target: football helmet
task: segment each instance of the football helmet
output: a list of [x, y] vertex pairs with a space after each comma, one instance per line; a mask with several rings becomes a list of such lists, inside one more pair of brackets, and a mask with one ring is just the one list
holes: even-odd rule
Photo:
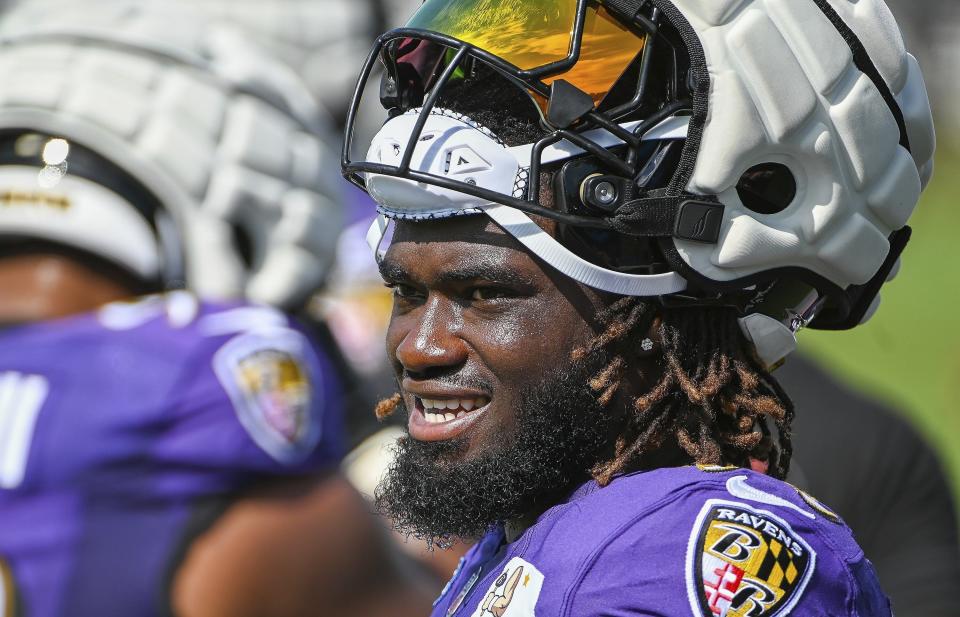
[[[804, 326], [832, 329], [852, 328], [873, 314], [881, 285], [894, 274], [911, 230], [905, 225], [932, 173], [935, 138], [926, 90], [917, 61], [905, 52], [898, 26], [881, 0], [485, 0], [426, 0], [406, 26], [380, 36], [361, 73], [352, 116], [361, 103], [375, 74], [382, 75], [377, 95], [387, 112], [387, 122], [369, 142], [359, 137], [350, 117], [341, 164], [346, 177], [367, 190], [379, 204], [380, 219], [370, 234], [373, 245], [381, 241], [390, 219], [420, 219], [484, 213], [552, 267], [586, 285], [618, 294], [653, 297], [667, 305], [724, 305], [738, 308], [743, 329], [764, 362], [773, 366], [795, 347], [795, 333]], [[540, 132], [526, 143], [507, 143], [476, 118], [456, 110], [456, 90], [472, 79], [520, 91]], [[547, 217], [558, 223], [555, 237], [538, 227], [529, 215]]]
[[49, 24], [52, 20], [74, 26], [91, 21], [91, 10], [96, 21], [102, 20], [97, 14], [105, 11], [141, 13], [157, 19], [163, 16], [165, 23], [180, 22], [179, 30], [192, 30], [198, 14], [213, 19], [221, 26], [229, 26], [243, 31], [247, 41], [290, 67], [326, 109], [338, 117], [344, 114], [356, 75], [355, 58], [365, 55], [372, 41], [386, 28], [394, 2], [385, 0], [87, 0], [81, 4], [71, 0], [30, 0], [21, 4], [4, 19], [6, 28], [19, 29], [39, 21]]
[[[331, 265], [340, 228], [342, 179], [337, 176], [331, 122], [293, 71], [251, 45], [244, 31], [182, 4], [176, 8], [105, 1], [34, 15], [36, 19], [18, 19], [16, 10], [0, 25], [0, 195], [13, 207], [0, 208], [0, 235], [38, 238], [73, 246], [120, 264], [139, 277], [167, 288], [185, 287], [209, 299], [243, 298], [286, 308], [298, 306], [321, 284]], [[53, 201], [66, 207], [43, 207]]]

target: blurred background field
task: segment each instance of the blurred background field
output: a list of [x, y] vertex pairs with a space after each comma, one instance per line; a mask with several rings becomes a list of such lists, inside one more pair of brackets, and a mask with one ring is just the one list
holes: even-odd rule
[[960, 496], [960, 332], [958, 324], [960, 309], [960, 209], [957, 202], [960, 191], [960, 144], [943, 139], [942, 131], [935, 177], [912, 221], [914, 236], [905, 256], [902, 269], [897, 279], [884, 288], [880, 311], [866, 326], [849, 332], [805, 332], [801, 337], [801, 350], [834, 370], [847, 382], [870, 396], [889, 402], [909, 417], [940, 451], [953, 481], [956, 495]]

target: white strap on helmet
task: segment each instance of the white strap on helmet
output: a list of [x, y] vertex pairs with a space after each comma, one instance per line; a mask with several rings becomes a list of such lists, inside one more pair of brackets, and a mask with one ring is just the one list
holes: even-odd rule
[[389, 219], [382, 215], [378, 215], [371, 224], [369, 229], [366, 234], [366, 243], [374, 254], [377, 261], [381, 261], [386, 252], [380, 248], [386, 234], [386, 231], [389, 225]]
[[[532, 252], [563, 274], [589, 287], [617, 294], [637, 296], [654, 296], [675, 293], [686, 289], [686, 280], [674, 272], [656, 275], [632, 275], [604, 269], [581, 258], [567, 249], [520, 211], [506, 206], [496, 205], [484, 208], [483, 212]], [[367, 243], [379, 262], [387, 252], [381, 248], [389, 223], [388, 218], [379, 214], [369, 228], [366, 238]]]
[[609, 270], [586, 261], [569, 250], [538, 226], [525, 214], [513, 208], [498, 205], [483, 209], [487, 215], [528, 249], [563, 274], [587, 286], [604, 291], [622, 295], [639, 296], [655, 296], [671, 294], [686, 290], [686, 281], [676, 272], [654, 275], [633, 275]]

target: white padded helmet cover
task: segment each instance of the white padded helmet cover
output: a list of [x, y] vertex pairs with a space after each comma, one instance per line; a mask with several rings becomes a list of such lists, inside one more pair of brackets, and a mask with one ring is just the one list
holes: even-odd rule
[[[175, 219], [186, 264], [183, 283], [203, 297], [248, 299], [282, 306], [301, 300], [321, 283], [331, 264], [342, 213], [336, 156], [329, 146], [329, 123], [290, 69], [245, 45], [243, 34], [181, 4], [177, 11], [129, 10], [133, 3], [105, 2], [72, 7], [73, 20], [55, 12], [32, 19], [16, 19], [16, 12], [0, 25], [0, 128], [24, 128], [53, 133], [85, 144], [133, 175], [159, 198]], [[241, 258], [234, 243], [233, 228], [241, 228], [250, 238], [255, 262], [249, 267]]]
[[[193, 25], [198, 21], [190, 17], [198, 13], [235, 27], [244, 33], [248, 44], [260, 48], [290, 67], [300, 76], [313, 94], [328, 108], [339, 108], [347, 104], [356, 80], [356, 61], [368, 54], [370, 42], [378, 35], [374, 2], [346, 0], [85, 0], [31, 0], [18, 4], [17, 10], [3, 19], [9, 27], [20, 28], [38, 21], [76, 26], [90, 20], [90, 12], [114, 11], [118, 14], [131, 14], [127, 27], [139, 28], [135, 13], [149, 16], [150, 21], [156, 21], [158, 15], [164, 16], [175, 29], [165, 37], [181, 37], [204, 29]], [[403, 5], [397, 18], [403, 18], [416, 7]], [[143, 30], [133, 29], [132, 34], [139, 35]]]
[[[834, 9], [858, 37], [903, 110], [912, 153], [900, 145], [900, 127], [877, 87], [855, 64], [852, 49], [813, 0], [671, 0], [694, 28], [703, 47], [710, 76], [709, 111], [696, 166], [687, 188], [693, 193], [718, 195], [726, 207], [720, 240], [715, 246], [677, 240], [676, 247], [688, 266], [714, 281], [730, 281], [782, 266], [804, 267], [843, 287], [868, 282], [881, 267], [889, 251], [888, 235], [906, 224], [930, 175], [935, 144], [932, 120], [923, 79], [915, 59], [905, 52], [899, 30], [883, 0], [829, 0]], [[735, 188], [742, 174], [753, 166], [770, 162], [785, 164], [797, 178], [798, 192], [793, 204], [779, 214], [761, 215], [746, 209]]]

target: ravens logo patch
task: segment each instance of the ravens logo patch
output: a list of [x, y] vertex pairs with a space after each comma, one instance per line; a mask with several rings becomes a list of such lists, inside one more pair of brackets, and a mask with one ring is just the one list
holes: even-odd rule
[[320, 382], [311, 376], [306, 357], [309, 352], [309, 343], [298, 331], [282, 328], [244, 333], [230, 340], [214, 356], [215, 373], [234, 406], [241, 424], [260, 447], [280, 462], [290, 464], [303, 460], [312, 450], [320, 436], [319, 407]]
[[780, 617], [789, 613], [801, 596], [815, 568], [816, 555], [809, 545], [783, 520], [767, 511], [755, 509], [743, 503], [712, 500], [704, 506], [692, 535], [687, 567], [688, 592], [694, 614], [703, 617]]

